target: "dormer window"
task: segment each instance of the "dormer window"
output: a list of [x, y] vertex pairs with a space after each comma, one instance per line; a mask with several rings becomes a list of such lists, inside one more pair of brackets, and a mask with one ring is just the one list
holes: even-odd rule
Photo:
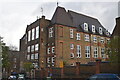
[[107, 31], [106, 34], [108, 36], [111, 34]]
[[102, 34], [102, 29], [103, 28], [99, 27], [99, 34], [103, 35]]
[[95, 25], [92, 25], [92, 32], [95, 33]]
[[84, 23], [84, 31], [88, 31], [88, 24], [86, 23]]

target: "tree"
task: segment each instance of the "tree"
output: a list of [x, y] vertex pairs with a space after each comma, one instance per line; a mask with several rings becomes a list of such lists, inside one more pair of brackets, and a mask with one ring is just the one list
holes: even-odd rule
[[120, 63], [120, 37], [116, 36], [115, 37], [111, 39], [107, 46], [107, 52], [109, 56], [109, 60], [113, 63]]
[[24, 69], [28, 72], [32, 71], [30, 70], [34, 68], [33, 64], [31, 63], [33, 62], [25, 62], [24, 65]]
[[19, 49], [15, 46], [11, 44], [10, 43], [9, 50], [16, 51]]
[[8, 56], [9, 48], [7, 46], [3, 46], [2, 49], [2, 59], [3, 57], [2, 63], [2, 67], [7, 68], [11, 67], [10, 66], [9, 55]]
[[[5, 73], [10, 71], [10, 68], [11, 64], [10, 64], [8, 52], [9, 52], [9, 46], [8, 48], [2, 40], [4, 38], [0, 37], [0, 49], [1, 49], [0, 53], [1, 51], [0, 55], [2, 55], [2, 57], [0, 57], [2, 61], [1, 63], [3, 64], [1, 65], [3, 70], [4, 75], [8, 75]], [[3, 78], [6, 78], [8, 76], [3, 76]]]

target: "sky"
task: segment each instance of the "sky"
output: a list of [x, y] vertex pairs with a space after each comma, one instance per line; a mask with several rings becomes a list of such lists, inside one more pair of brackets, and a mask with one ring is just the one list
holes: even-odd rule
[[42, 18], [40, 17], [42, 16], [41, 7], [43, 8], [43, 14], [46, 18], [47, 19], [51, 20], [52, 17], [54, 13], [57, 6], [57, 2], [59, 3], [58, 5], [65, 8], [66, 10], [70, 10], [90, 16], [98, 19], [103, 26], [112, 33], [112, 32], [114, 28], [116, 23], [115, 18], [119, 17], [118, 16], [118, 1], [120, 0], [100, 0], [102, 1], [94, 0], [64, 0], [66, 1], [62, 0], [0, 0], [0, 36], [4, 37], [3, 41], [9, 46], [10, 45], [16, 46], [19, 50], [19, 42], [20, 38], [24, 35], [27, 25], [28, 25], [37, 20], [37, 16], [38, 17]]

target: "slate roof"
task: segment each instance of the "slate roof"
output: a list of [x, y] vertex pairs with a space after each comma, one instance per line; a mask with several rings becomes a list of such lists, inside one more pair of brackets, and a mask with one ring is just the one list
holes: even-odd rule
[[51, 24], [59, 24], [68, 26], [72, 27], [76, 27], [78, 30], [79, 31], [80, 31], [84, 32], [83, 28], [83, 24], [86, 23], [88, 24], [89, 28], [88, 30], [90, 31], [87, 33], [92, 33], [92, 25], [95, 25], [96, 31], [95, 35], [96, 34], [100, 34], [97, 32], [99, 31], [99, 27], [101, 27], [103, 31], [103, 35], [106, 36], [106, 31], [107, 31], [101, 24], [98, 20], [98, 19], [92, 17], [82, 14], [72, 11], [68, 10], [68, 12], [64, 9], [66, 8], [60, 7], [58, 6], [56, 9], [56, 10], [51, 20]]

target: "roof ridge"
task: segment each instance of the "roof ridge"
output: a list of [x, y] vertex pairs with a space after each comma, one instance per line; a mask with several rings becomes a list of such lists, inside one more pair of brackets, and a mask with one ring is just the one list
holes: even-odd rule
[[78, 14], [78, 15], [82, 15], [93, 19], [98, 20], [98, 19], [87, 15], [80, 13], [70, 10], [68, 10], [68, 12], [72, 12]]

